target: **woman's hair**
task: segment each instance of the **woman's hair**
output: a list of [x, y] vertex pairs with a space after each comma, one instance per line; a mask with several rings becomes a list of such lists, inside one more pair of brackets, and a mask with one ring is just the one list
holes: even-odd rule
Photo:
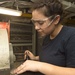
[[37, 2], [35, 2], [32, 6], [32, 11], [37, 10], [41, 12], [47, 17], [54, 15], [58, 15], [62, 16], [63, 12], [63, 6], [61, 2], [57, 0], [37, 0]]

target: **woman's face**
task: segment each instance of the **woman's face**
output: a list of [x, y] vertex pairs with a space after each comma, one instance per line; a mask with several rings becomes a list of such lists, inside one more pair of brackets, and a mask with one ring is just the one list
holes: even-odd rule
[[40, 37], [42, 37], [52, 33], [53, 32], [55, 28], [54, 19], [53, 20], [49, 19], [53, 16], [48, 17], [44, 16], [40, 11], [36, 10], [35, 9], [32, 13], [32, 19], [31, 19], [35, 27], [35, 28], [37, 31]]

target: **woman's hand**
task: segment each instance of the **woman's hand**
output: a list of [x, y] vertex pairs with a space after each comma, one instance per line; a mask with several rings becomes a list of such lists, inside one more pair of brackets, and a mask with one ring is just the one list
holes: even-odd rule
[[27, 49], [24, 53], [24, 58], [25, 60], [27, 55], [31, 60], [35, 60], [36, 57], [33, 53], [28, 50]]
[[13, 74], [20, 74], [24, 72], [29, 71], [37, 72], [39, 67], [40, 67], [40, 62], [31, 60], [27, 60], [22, 64], [18, 67], [18, 68], [13, 71]]

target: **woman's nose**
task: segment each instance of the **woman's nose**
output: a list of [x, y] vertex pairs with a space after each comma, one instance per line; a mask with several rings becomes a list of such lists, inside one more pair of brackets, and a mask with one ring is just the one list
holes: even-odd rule
[[34, 25], [36, 30], [40, 29], [40, 26], [37, 24]]

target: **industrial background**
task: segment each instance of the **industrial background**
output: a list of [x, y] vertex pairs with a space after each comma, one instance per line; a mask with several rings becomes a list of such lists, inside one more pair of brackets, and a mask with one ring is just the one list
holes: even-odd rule
[[[24, 51], [28, 49], [29, 50], [32, 52], [36, 55], [38, 55], [38, 54], [41, 49], [41, 44], [40, 41], [43, 41], [39, 39], [37, 33], [34, 28], [33, 23], [32, 25], [30, 18], [31, 20], [31, 13], [30, 9], [31, 5], [33, 2], [37, 2], [37, 0], [0, 0], [0, 7], [3, 7], [13, 9], [18, 11], [22, 11], [22, 15], [19, 17], [6, 15], [0, 14], [0, 22], [8, 22], [10, 26], [10, 33], [9, 37], [10, 35], [10, 39], [9, 41], [12, 45], [12, 49], [15, 56], [14, 64], [15, 66], [19, 63], [22, 63], [24, 60]], [[70, 25], [75, 27], [75, 0], [59, 0], [63, 3], [65, 10], [65, 12], [63, 18], [64, 16], [63, 23], [65, 25], [70, 26]], [[40, 44], [38, 44], [39, 42]]]

